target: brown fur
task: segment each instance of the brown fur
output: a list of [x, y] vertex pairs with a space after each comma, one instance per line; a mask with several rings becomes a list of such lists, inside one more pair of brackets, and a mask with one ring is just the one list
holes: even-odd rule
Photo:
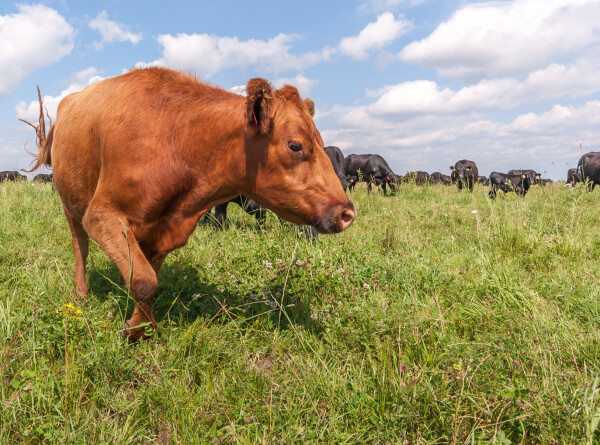
[[349, 226], [356, 214], [345, 194], [323, 149], [323, 143], [307, 107], [295, 88], [287, 86], [275, 91], [265, 79], [253, 79], [248, 82], [246, 98], [200, 81], [191, 76], [163, 68], [137, 70], [93, 84], [81, 92], [68, 95], [59, 105], [57, 120], [40, 152], [36, 166], [52, 160], [53, 176], [72, 233], [76, 267], [75, 282], [80, 293], [86, 295], [85, 265], [90, 237], [95, 240], [127, 280], [137, 307], [122, 332], [134, 340], [144, 335], [139, 323], [154, 322], [151, 311], [160, 268], [167, 254], [186, 243], [201, 216], [218, 204], [242, 193], [290, 221], [315, 226], [324, 233], [339, 232]]

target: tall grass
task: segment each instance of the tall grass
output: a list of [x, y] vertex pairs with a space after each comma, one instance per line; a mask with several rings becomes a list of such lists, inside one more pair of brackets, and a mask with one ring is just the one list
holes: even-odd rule
[[408, 185], [389, 198], [357, 186], [353, 199], [360, 216], [345, 233], [308, 242], [270, 214], [264, 231], [238, 209], [230, 208], [229, 225], [222, 232], [200, 225], [185, 247], [169, 255], [162, 269], [154, 311], [159, 327], [151, 340], [131, 346], [116, 333], [133, 308], [128, 293], [117, 285], [118, 272], [93, 242], [88, 263], [89, 301], [78, 300], [73, 293], [74, 262], [69, 231], [58, 198], [47, 185], [21, 183], [0, 183], [0, 443], [108, 443], [112, 444], [263, 443], [390, 443], [421, 444], [598, 443], [600, 439], [600, 261], [600, 199], [596, 193], [554, 185], [533, 188], [524, 200], [511, 194], [489, 201], [486, 189], [477, 186], [473, 195], [442, 186], [422, 187]]

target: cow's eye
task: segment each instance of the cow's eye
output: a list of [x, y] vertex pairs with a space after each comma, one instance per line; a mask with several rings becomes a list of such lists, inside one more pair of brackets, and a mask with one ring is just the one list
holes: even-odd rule
[[291, 151], [296, 153], [301, 152], [303, 148], [301, 144], [296, 142], [290, 142], [292, 141], [288, 142], [288, 146]]

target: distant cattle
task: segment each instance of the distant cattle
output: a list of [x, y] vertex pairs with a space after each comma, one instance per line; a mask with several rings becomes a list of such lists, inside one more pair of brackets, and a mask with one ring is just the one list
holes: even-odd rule
[[548, 183], [549, 184], [553, 183], [552, 179], [546, 178], [545, 178], [541, 180], [541, 185], [545, 187]]
[[257, 78], [247, 81], [245, 97], [201, 81], [193, 76], [164, 68], [133, 69], [122, 75], [94, 83], [61, 100], [55, 123], [44, 138], [38, 138], [38, 154], [32, 170], [42, 165], [52, 166], [54, 180], [71, 231], [75, 262], [75, 283], [80, 294], [87, 296], [85, 267], [90, 237], [95, 240], [124, 277], [128, 277], [128, 287], [135, 303], [133, 312], [121, 332], [132, 341], [143, 337], [146, 325], [156, 325], [152, 312], [161, 267], [168, 253], [186, 244], [201, 217], [216, 205], [243, 193], [291, 222], [315, 226], [321, 233], [338, 233], [350, 226], [356, 216], [356, 211], [344, 192], [323, 147], [323, 142], [313, 120], [314, 102], [302, 99], [297, 89], [288, 85], [276, 90], [264, 79]]
[[566, 184], [570, 184], [573, 188], [577, 183], [582, 182], [582, 174], [580, 169], [576, 168], [572, 168], [568, 170]]
[[214, 223], [215, 227], [222, 228], [227, 216], [227, 208], [229, 203], [233, 203], [237, 204], [247, 213], [255, 217], [259, 225], [261, 228], [266, 220], [266, 209], [258, 204], [254, 201], [242, 195], [238, 195], [230, 200], [215, 206]]
[[478, 182], [484, 186], [488, 186], [489, 184], [490, 183], [488, 178], [484, 176], [480, 176], [479, 175]]
[[407, 172], [405, 176], [404, 175], [404, 180], [407, 181], [414, 180], [416, 185], [424, 185], [430, 182], [430, 176], [427, 172], [421, 171], [410, 171], [412, 172]]
[[10, 181], [14, 181], [19, 179], [26, 180], [26, 176], [22, 175], [17, 171], [3, 171], [1, 172], [0, 173], [0, 182], [5, 180]]
[[345, 160], [342, 151], [338, 147], [332, 146], [328, 146], [324, 148], [325, 152], [328, 156], [332, 163], [334, 170], [340, 181], [345, 191], [348, 186], [348, 179], [346, 175], [345, 166]]
[[531, 185], [536, 185], [541, 184], [541, 174], [536, 172], [536, 171], [529, 169], [513, 169], [515, 170], [511, 170], [507, 173], [510, 174], [519, 175], [524, 174], [528, 175], [530, 182]]
[[394, 173], [384, 158], [376, 154], [350, 154], [345, 159], [345, 171], [350, 180], [349, 187], [351, 191], [360, 179], [367, 183], [368, 192], [372, 191], [372, 184], [381, 185], [384, 194], [388, 193], [386, 187], [389, 185], [391, 189], [395, 189], [396, 185], [400, 184], [401, 178]]
[[459, 191], [466, 187], [472, 193], [474, 185], [478, 179], [478, 169], [474, 161], [467, 160], [459, 160], [455, 165], [450, 167], [452, 173], [451, 174], [452, 183], [456, 184]]
[[34, 176], [33, 181], [49, 183], [52, 183], [52, 174], [38, 174]]
[[600, 152], [590, 152], [583, 155], [580, 159], [578, 163], [578, 168], [581, 172], [582, 180], [587, 183], [590, 191], [592, 191], [596, 185], [600, 184]]
[[451, 183], [451, 178], [449, 175], [445, 175], [440, 172], [435, 172], [430, 175], [430, 183], [433, 184], [439, 184], [450, 185]]
[[524, 197], [529, 190], [531, 185], [530, 177], [524, 173], [519, 175], [511, 174], [507, 174], [496, 172], [492, 172], [489, 177], [490, 185], [489, 197], [493, 199], [495, 198], [497, 189], [501, 190], [505, 193], [513, 191], [519, 196]]
[[[215, 228], [220, 229], [224, 227], [224, 224], [227, 217], [227, 208], [229, 203], [234, 203], [238, 205], [248, 214], [255, 217], [259, 227], [263, 228], [266, 221], [267, 209], [259, 205], [259, 204], [243, 195], [240, 195], [224, 203], [219, 204], [215, 206], [214, 223]], [[314, 227], [310, 226], [302, 226], [298, 225], [298, 233], [303, 235], [308, 239], [318, 239], [318, 233]]]

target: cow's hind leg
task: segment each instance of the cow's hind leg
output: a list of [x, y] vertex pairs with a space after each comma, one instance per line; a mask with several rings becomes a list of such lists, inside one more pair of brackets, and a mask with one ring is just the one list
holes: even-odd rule
[[[125, 280], [135, 303], [133, 314], [123, 327], [123, 335], [134, 342], [144, 335], [145, 323], [151, 323], [156, 329], [156, 323], [152, 315], [152, 307], [157, 288], [157, 277], [155, 270], [145, 256], [137, 242], [125, 217], [116, 211], [109, 209], [98, 203], [92, 202], [83, 219], [83, 226], [92, 238], [97, 242], [108, 257], [118, 268]], [[156, 265], [159, 270], [162, 260]]]
[[63, 205], [64, 212], [72, 234], [72, 243], [75, 260], [75, 282], [78, 293], [87, 298], [87, 285], [85, 273], [86, 261], [88, 255], [89, 241], [89, 237], [82, 225], [81, 221], [76, 220], [68, 210]]

